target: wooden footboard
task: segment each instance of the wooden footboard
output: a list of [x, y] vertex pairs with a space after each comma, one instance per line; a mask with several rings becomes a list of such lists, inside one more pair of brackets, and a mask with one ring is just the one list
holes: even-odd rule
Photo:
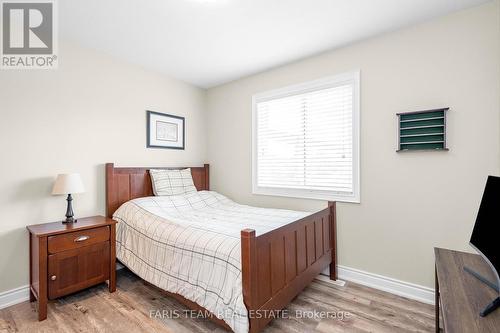
[[328, 208], [287, 225], [256, 237], [254, 229], [246, 229], [241, 231], [243, 293], [244, 301], [250, 315], [250, 333], [259, 332], [274, 317], [270, 312], [282, 309], [323, 270], [330, 264], [330, 279], [336, 279], [336, 241], [335, 237], [336, 211], [335, 202], [329, 202]]

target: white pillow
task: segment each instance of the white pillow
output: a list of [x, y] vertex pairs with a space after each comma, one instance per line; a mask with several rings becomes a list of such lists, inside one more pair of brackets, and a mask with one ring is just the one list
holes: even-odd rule
[[174, 170], [151, 169], [150, 173], [152, 184], [153, 192], [155, 196], [160, 196], [179, 195], [183, 194], [197, 191], [194, 185], [192, 177], [190, 168], [186, 168], [188, 169]]

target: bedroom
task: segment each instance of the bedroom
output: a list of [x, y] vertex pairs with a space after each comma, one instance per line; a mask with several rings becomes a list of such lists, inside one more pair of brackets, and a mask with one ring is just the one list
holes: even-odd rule
[[[496, 277], [486, 260], [469, 244], [488, 176], [500, 176], [500, 1], [269, 1], [211, 0], [145, 1], [44, 1], [53, 6], [36, 8], [24, 37], [15, 37], [23, 26], [21, 1], [2, 1], [2, 67], [0, 68], [0, 141], [2, 158], [0, 175], [0, 331], [435, 331], [435, 247], [474, 254], [490, 281]], [[209, 225], [212, 220], [222, 222], [215, 213], [193, 209], [190, 222], [215, 233], [211, 228], [227, 226], [235, 245], [249, 245], [236, 251], [249, 254], [248, 260], [232, 253], [237, 271], [233, 286], [223, 285], [230, 293], [237, 288], [243, 312], [261, 308], [263, 299], [273, 300], [280, 306], [267, 303], [275, 311], [243, 322], [243, 328], [189, 310], [203, 300], [186, 298], [190, 290], [168, 290], [157, 279], [136, 271], [120, 251], [125, 223], [116, 218], [116, 238], [111, 235], [113, 222], [90, 220], [87, 230], [84, 217], [112, 217], [117, 209], [136, 197], [170, 200], [172, 194], [153, 196], [153, 182], [148, 169], [191, 167], [193, 184], [199, 192], [192, 192], [190, 177], [184, 177], [190, 194], [263, 209], [264, 214], [291, 213], [280, 222], [268, 217], [254, 237], [240, 238], [242, 229], [255, 229], [260, 220], [243, 215], [233, 219], [238, 228], [229, 229], [229, 224]], [[34, 269], [46, 248], [41, 267], [50, 270], [50, 256], [87, 248], [85, 239], [75, 249], [50, 252], [50, 238], [92, 229], [92, 223], [104, 223], [105, 235], [98, 235], [112, 247], [122, 265], [116, 270], [110, 265], [96, 283], [70, 283], [68, 291], [53, 292], [60, 275]], [[500, 321], [500, 309], [483, 318], [478, 313], [492, 300], [495, 292], [467, 273], [458, 276], [471, 288], [469, 296], [483, 298], [467, 302], [470, 313], [460, 319], [440, 318], [440, 327], [462, 332], [486, 331]], [[408, 139], [400, 133], [412, 117], [439, 118], [439, 139], [426, 144], [433, 150], [408, 149]], [[5, 43], [8, 29], [10, 46], [23, 45], [24, 38], [51, 45], [50, 53], [43, 53], [30, 64], [32, 57], [9, 51]], [[441, 279], [441, 313], [462, 303], [445, 298], [446, 284], [453, 280]], [[290, 140], [313, 140], [318, 137], [337, 146], [313, 146], [287, 144]], [[66, 194], [72, 193], [75, 223], [62, 224], [67, 208]], [[268, 126], [294, 133], [278, 142], [260, 126]], [[305, 134], [303, 97], [308, 95], [307, 111], [317, 115], [308, 124], [314, 129]], [[53, 235], [27, 229], [27, 226], [54, 223]], [[110, 294], [104, 281], [116, 273], [116, 291]], [[295, 226], [292, 239], [277, 226]], [[36, 28], [52, 21], [52, 35]], [[438, 109], [439, 116], [413, 112]], [[156, 259], [156, 264], [176, 261], [175, 257]], [[35, 252], [29, 243], [48, 242]], [[218, 272], [200, 262], [201, 272]], [[270, 283], [246, 283], [266, 276]], [[258, 149], [266, 144], [271, 145], [271, 155]], [[42, 293], [34, 277], [43, 275]], [[309, 173], [297, 164], [313, 163]], [[322, 113], [322, 102], [336, 112]], [[37, 321], [46, 304], [46, 320]], [[74, 178], [57, 177], [60, 174], [78, 174]], [[168, 177], [180, 177], [180, 173], [162, 173]], [[78, 281], [78, 269], [68, 268]], [[313, 185], [296, 185], [308, 178]], [[333, 122], [340, 131], [330, 131]]]

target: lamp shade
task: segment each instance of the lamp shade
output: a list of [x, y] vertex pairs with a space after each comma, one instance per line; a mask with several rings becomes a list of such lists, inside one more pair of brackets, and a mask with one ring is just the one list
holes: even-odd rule
[[84, 187], [79, 173], [72, 173], [70, 174], [59, 174], [57, 177], [52, 190], [52, 195], [58, 195], [71, 194], [80, 193], [84, 192]]

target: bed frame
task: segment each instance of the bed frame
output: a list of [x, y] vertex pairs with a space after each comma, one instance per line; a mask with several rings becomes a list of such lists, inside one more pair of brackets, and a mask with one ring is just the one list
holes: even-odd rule
[[[321, 272], [327, 267], [330, 266], [330, 279], [337, 280], [336, 261], [336, 202], [329, 202], [327, 208], [291, 223], [258, 236], [253, 229], [245, 229], [241, 231], [242, 277], [244, 302], [250, 315], [250, 333], [258, 333], [276, 316], [276, 312], [284, 308]], [[113, 163], [107, 163], [106, 168], [106, 215], [111, 218], [120, 205], [132, 199], [153, 195], [151, 181], [148, 167], [135, 167], [115, 168]], [[209, 190], [209, 164], [202, 167], [191, 167], [192, 177], [197, 190]], [[193, 310], [202, 310], [208, 313], [206, 309], [180, 295], [164, 291], [168, 295], [173, 297]], [[230, 330], [229, 326], [213, 314], [209, 319]], [[183, 169], [181, 168], [157, 168], [161, 169]]]

